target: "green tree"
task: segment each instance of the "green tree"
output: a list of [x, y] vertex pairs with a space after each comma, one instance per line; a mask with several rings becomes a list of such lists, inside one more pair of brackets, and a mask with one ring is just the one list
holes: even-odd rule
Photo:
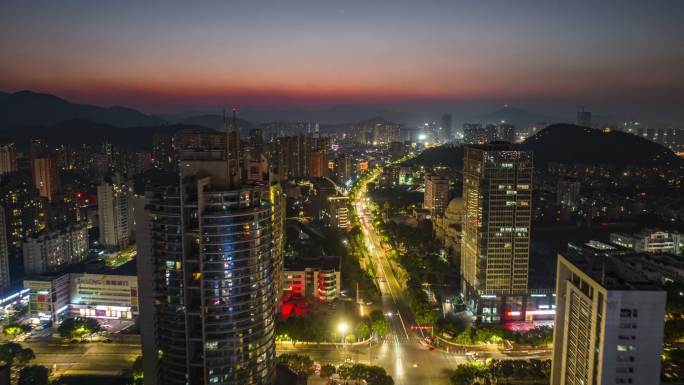
[[382, 337], [388, 334], [390, 329], [389, 321], [383, 315], [383, 318], [374, 320], [371, 326], [372, 331], [378, 335], [378, 336]]
[[465, 345], [472, 345], [474, 342], [472, 337], [473, 331], [472, 327], [467, 327], [465, 330], [457, 335], [454, 341], [455, 343]]
[[313, 372], [312, 365], [313, 367], [313, 361], [310, 357], [306, 355], [290, 354], [283, 354], [278, 357], [278, 361], [284, 364], [291, 370], [299, 375], [310, 374]]
[[96, 319], [79, 317], [72, 318], [68, 318], [62, 321], [58, 328], [58, 332], [64, 337], [67, 338], [80, 337], [84, 335], [93, 333], [101, 330], [100, 326]]
[[330, 364], [325, 364], [321, 366], [320, 375], [320, 376], [324, 378], [328, 378], [332, 377], [332, 375], [336, 373], [336, 368], [334, 365]]
[[47, 385], [49, 380], [49, 371], [46, 367], [37, 365], [33, 365], [25, 367], [20, 370], [19, 375], [18, 385]]
[[3, 328], [3, 333], [8, 336], [12, 336], [19, 335], [29, 332], [32, 328], [28, 325], [20, 325], [16, 323], [12, 323], [5, 325]]
[[134, 381], [133, 385], [143, 385], [144, 381], [143, 372], [143, 365], [142, 356], [137, 356], [132, 366], [132, 374]]
[[356, 337], [361, 340], [364, 340], [370, 337], [371, 331], [367, 323], [362, 321], [357, 325], [356, 332]]
[[0, 361], [2, 361], [9, 365], [14, 365], [15, 362], [19, 364], [27, 364], [30, 360], [35, 359], [35, 355], [33, 351], [28, 348], [24, 348], [19, 344], [10, 342], [0, 345]]
[[482, 364], [476, 363], [467, 364], [459, 365], [453, 373], [450, 379], [451, 385], [468, 385], [472, 384], [475, 380], [480, 379], [487, 376], [487, 368]]

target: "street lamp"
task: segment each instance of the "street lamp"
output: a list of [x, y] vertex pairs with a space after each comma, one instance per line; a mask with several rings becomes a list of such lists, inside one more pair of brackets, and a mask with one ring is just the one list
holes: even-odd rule
[[348, 329], [348, 325], [344, 322], [340, 322], [338, 326], [338, 330], [342, 336], [342, 342], [344, 345], [345, 341], [345, 335]]

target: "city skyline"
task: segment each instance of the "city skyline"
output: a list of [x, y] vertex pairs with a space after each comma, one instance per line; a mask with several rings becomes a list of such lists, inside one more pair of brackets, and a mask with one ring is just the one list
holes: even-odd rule
[[345, 6], [309, 3], [208, 5], [187, 9], [178, 4], [139, 4], [93, 5], [82, 2], [67, 4], [43, 4], [39, 13], [32, 4], [4, 4], [0, 42], [10, 58], [1, 64], [0, 90], [11, 92], [27, 89], [58, 94], [78, 102], [108, 105], [126, 105], [150, 112], [170, 112], [232, 104], [248, 107], [317, 107], [341, 104], [380, 105], [401, 109], [425, 110], [437, 104], [449, 111], [461, 109], [480, 111], [486, 106], [508, 104], [557, 112], [570, 112], [585, 104], [593, 110], [626, 115], [630, 118], [684, 121], [684, 117], [677, 107], [684, 94], [684, 77], [680, 70], [684, 56], [678, 42], [684, 28], [677, 19], [684, 5], [675, 1], [657, 3], [594, 3], [547, 4], [531, 2], [473, 4], [450, 2], [349, 4]]

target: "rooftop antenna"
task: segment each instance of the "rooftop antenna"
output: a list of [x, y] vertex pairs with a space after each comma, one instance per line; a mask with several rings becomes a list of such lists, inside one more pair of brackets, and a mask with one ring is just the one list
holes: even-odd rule
[[226, 121], [226, 110], [224, 106], [223, 111], [223, 119], [224, 127], [227, 122]]
[[237, 109], [234, 107], [232, 110], [232, 123], [235, 124], [236, 124], [236, 113]]

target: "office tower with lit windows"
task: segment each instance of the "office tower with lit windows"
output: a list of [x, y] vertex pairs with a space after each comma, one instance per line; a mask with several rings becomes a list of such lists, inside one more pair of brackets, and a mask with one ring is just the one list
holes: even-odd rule
[[528, 288], [528, 270], [530, 247], [531, 197], [533, 166], [533, 153], [508, 144], [492, 144], [488, 145], [470, 145], [464, 147], [463, 179], [463, 211], [461, 264], [462, 290], [468, 304], [483, 321], [497, 321], [503, 319], [503, 313], [518, 314], [525, 311], [523, 302], [517, 298], [526, 296]]
[[442, 216], [444, 213], [449, 202], [449, 180], [446, 176], [434, 174], [426, 174], [424, 179], [425, 187], [423, 208], [430, 210], [432, 216]]
[[14, 143], [8, 143], [0, 145], [0, 176], [3, 176], [7, 174], [14, 173], [18, 171], [17, 158], [16, 148]]
[[559, 254], [557, 264], [556, 313], [551, 379], [551, 385], [593, 384], [597, 385], [618, 384], [660, 384], [660, 363], [663, 339], [666, 293], [652, 284], [638, 271], [632, 269], [609, 256], [572, 255], [566, 257]]
[[108, 177], [97, 187], [99, 231], [100, 243], [107, 248], [118, 249], [123, 249], [131, 244], [134, 232], [133, 203], [132, 205], [133, 191], [132, 181], [126, 180], [120, 173], [115, 174], [115, 175]]
[[60, 183], [57, 159], [53, 154], [43, 154], [32, 159], [32, 168], [35, 187], [39, 190], [40, 196], [44, 197], [51, 201], [60, 190], [61, 183]]
[[234, 118], [226, 127], [226, 133], [206, 134], [222, 137], [191, 148], [178, 147], [180, 174], [178, 184], [153, 186], [146, 192], [144, 209], [136, 209], [139, 286], [141, 298], [141, 331], [145, 385], [252, 384], [272, 384], [275, 373], [275, 322], [279, 275], [282, 271], [283, 225], [283, 195], [278, 185], [266, 183], [249, 183], [241, 178], [238, 127]]

